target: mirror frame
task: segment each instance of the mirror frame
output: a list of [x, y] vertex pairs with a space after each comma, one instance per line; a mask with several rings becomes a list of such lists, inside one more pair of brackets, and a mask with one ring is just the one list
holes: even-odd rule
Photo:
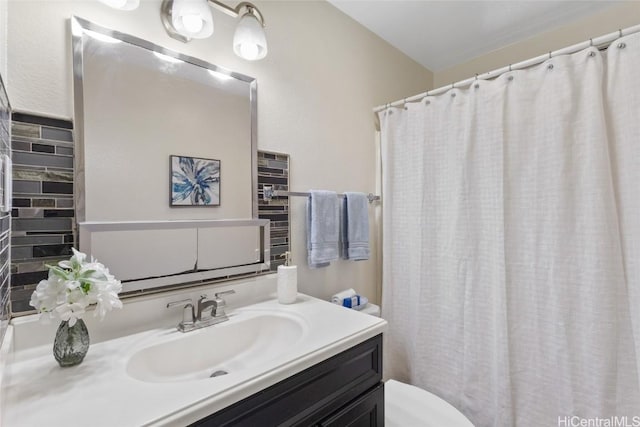
[[[257, 79], [227, 69], [196, 58], [173, 51], [148, 41], [117, 31], [103, 27], [73, 15], [71, 23], [73, 70], [73, 86], [75, 142], [75, 189], [74, 194], [76, 214], [75, 231], [77, 244], [91, 250], [91, 234], [97, 232], [140, 229], [145, 230], [192, 227], [223, 227], [248, 226], [260, 228], [260, 262], [236, 266], [231, 266], [194, 273], [176, 275], [123, 282], [123, 293], [147, 291], [155, 292], [174, 288], [206, 283], [215, 280], [231, 280], [237, 275], [269, 273], [270, 269], [270, 221], [258, 218], [258, 163], [257, 140]], [[83, 54], [84, 47], [83, 36], [85, 31], [90, 31], [122, 41], [150, 51], [160, 53], [206, 69], [222, 73], [249, 84], [249, 98], [251, 114], [251, 175], [252, 219], [186, 220], [140, 221], [108, 221], [86, 222], [84, 154], [85, 150], [84, 125]]]

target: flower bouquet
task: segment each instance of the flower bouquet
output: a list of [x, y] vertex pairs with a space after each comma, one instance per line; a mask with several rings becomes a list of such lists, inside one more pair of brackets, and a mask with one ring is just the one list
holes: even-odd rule
[[49, 274], [47, 279], [40, 281], [32, 295], [30, 303], [39, 313], [49, 315], [44, 318], [59, 318], [62, 322], [58, 329], [54, 343], [54, 356], [61, 366], [72, 366], [80, 363], [88, 351], [89, 343], [88, 331], [82, 317], [89, 306], [95, 304], [94, 316], [99, 316], [102, 321], [106, 313], [115, 308], [122, 308], [122, 303], [117, 295], [122, 289], [121, 282], [114, 277], [105, 266], [92, 258], [87, 262], [87, 255], [72, 248], [73, 256], [67, 261], [60, 261], [57, 266], [48, 266]]

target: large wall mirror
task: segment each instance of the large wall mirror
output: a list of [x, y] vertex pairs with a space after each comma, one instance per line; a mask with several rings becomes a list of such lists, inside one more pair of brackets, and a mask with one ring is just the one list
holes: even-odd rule
[[128, 291], [185, 283], [265, 270], [269, 268], [268, 222], [257, 219], [256, 81], [252, 78], [163, 48], [152, 43], [73, 17], [72, 21], [76, 139], [76, 201], [81, 250], [89, 252], [110, 268]]

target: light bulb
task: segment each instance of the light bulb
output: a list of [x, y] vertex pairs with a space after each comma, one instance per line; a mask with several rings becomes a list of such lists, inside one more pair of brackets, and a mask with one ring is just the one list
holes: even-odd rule
[[197, 33], [203, 29], [204, 23], [202, 19], [199, 15], [195, 14], [190, 14], [182, 16], [182, 20], [185, 30], [191, 33]]
[[240, 56], [248, 60], [255, 60], [258, 56], [259, 52], [259, 48], [256, 44], [250, 43], [242, 43], [239, 48], [240, 52]]
[[171, 15], [171, 19], [174, 29], [180, 34], [189, 38], [207, 38], [212, 34], [214, 29], [212, 16], [210, 7], [208, 5], [207, 0], [173, 0]]

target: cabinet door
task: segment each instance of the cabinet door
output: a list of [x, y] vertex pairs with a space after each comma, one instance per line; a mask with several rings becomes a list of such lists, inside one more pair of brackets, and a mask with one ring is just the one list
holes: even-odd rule
[[384, 427], [384, 384], [381, 383], [369, 392], [345, 407], [319, 424], [320, 427]]

